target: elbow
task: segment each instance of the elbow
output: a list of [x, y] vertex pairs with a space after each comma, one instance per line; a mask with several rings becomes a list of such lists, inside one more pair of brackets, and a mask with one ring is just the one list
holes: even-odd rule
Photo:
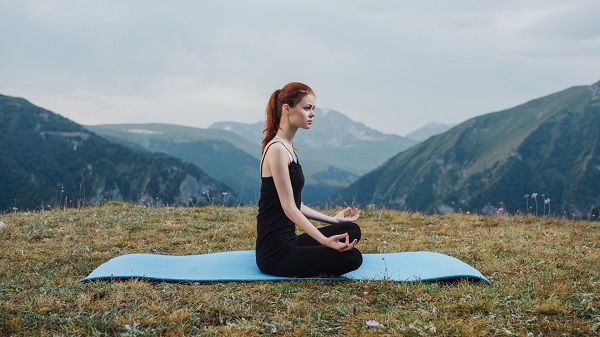
[[291, 220], [296, 223], [296, 218], [298, 217], [298, 213], [300, 213], [300, 212], [297, 208], [293, 207], [283, 207], [284, 214]]

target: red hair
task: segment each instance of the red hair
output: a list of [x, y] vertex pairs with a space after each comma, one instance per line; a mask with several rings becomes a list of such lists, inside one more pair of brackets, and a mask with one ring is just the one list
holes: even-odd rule
[[279, 128], [281, 117], [281, 110], [283, 105], [287, 104], [291, 107], [295, 106], [307, 95], [315, 95], [312, 89], [307, 85], [297, 82], [292, 82], [287, 84], [281, 89], [275, 90], [272, 94], [268, 102], [266, 110], [266, 117], [265, 128], [263, 132], [265, 136], [262, 142], [262, 150], [263, 152], [266, 146], [275, 136]]

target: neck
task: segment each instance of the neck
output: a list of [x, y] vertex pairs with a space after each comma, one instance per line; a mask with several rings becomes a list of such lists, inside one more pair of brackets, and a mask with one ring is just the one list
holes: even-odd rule
[[297, 128], [280, 128], [276, 134], [276, 137], [278, 137], [283, 140], [291, 144], [293, 143], [293, 139], [297, 130]]

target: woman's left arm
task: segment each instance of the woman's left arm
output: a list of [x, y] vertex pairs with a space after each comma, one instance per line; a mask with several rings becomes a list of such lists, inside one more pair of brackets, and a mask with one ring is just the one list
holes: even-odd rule
[[354, 222], [359, 218], [360, 214], [360, 210], [356, 209], [353, 209], [349, 207], [339, 212], [334, 216], [328, 216], [317, 211], [303, 204], [302, 203], [300, 211], [309, 219], [332, 224], [337, 223], [350, 222]]

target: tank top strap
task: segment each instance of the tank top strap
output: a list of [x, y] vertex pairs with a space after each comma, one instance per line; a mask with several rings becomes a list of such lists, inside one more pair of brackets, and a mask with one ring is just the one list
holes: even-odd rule
[[275, 144], [276, 143], [281, 143], [291, 156], [291, 159], [293, 162], [295, 157], [297, 161], [297, 157], [294, 156], [294, 155], [287, 147], [283, 142], [279, 141], [275, 141], [271, 143], [266, 147], [261, 160], [260, 167], [260, 174], [262, 178], [262, 169], [265, 157], [266, 157], [267, 152], [271, 145]]

